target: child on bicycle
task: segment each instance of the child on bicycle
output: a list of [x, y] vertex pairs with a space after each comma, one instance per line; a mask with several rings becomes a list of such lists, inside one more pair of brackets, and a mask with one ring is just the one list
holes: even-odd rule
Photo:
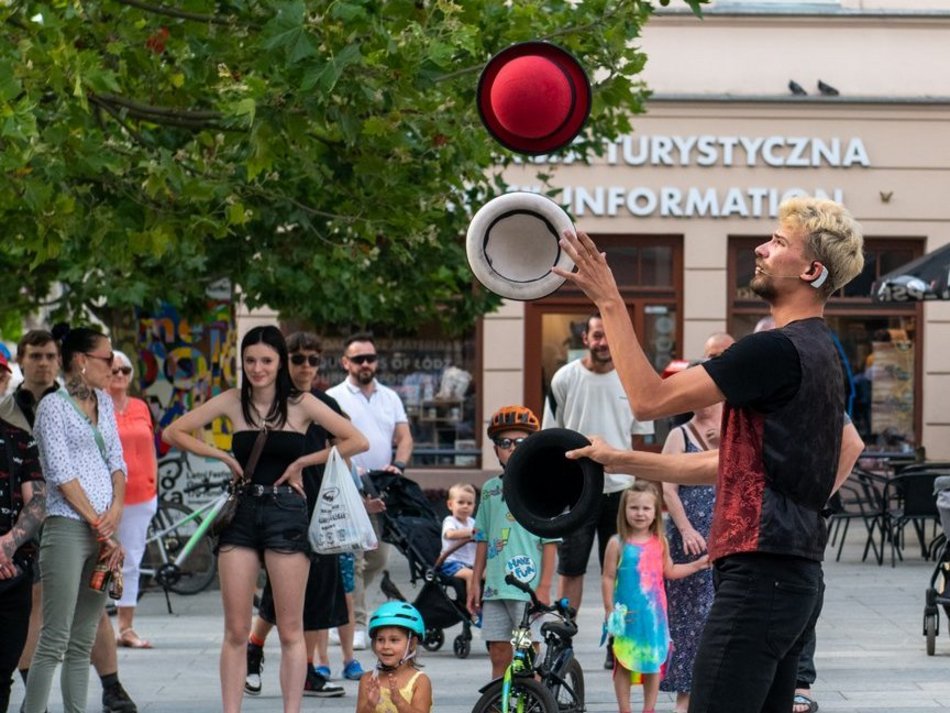
[[464, 581], [467, 587], [472, 578], [476, 546], [472, 539], [475, 521], [472, 515], [475, 509], [476, 492], [473, 485], [464, 482], [453, 485], [449, 490], [447, 505], [452, 514], [444, 518], [442, 528], [442, 553], [449, 552], [439, 569], [440, 574], [451, 577], [456, 577]]
[[[469, 583], [467, 601], [469, 611], [475, 616], [481, 608], [482, 618], [482, 639], [488, 642], [493, 678], [501, 677], [512, 660], [511, 634], [520, 622], [524, 604], [530, 598], [527, 594], [504, 582], [505, 575], [510, 573], [533, 588], [539, 600], [547, 605], [555, 564], [557, 539], [545, 539], [530, 533], [514, 519], [503, 499], [501, 475], [487, 481], [483, 487], [481, 500], [475, 522], [476, 553], [472, 579]], [[524, 406], [507, 406], [500, 409], [492, 416], [487, 432], [494, 444], [495, 454], [504, 470], [513, 451], [528, 435], [539, 430], [540, 424], [534, 413]], [[540, 639], [540, 624], [536, 621], [533, 631], [535, 641]], [[485, 578], [484, 593], [479, 591], [483, 574]]]
[[664, 534], [660, 491], [651, 482], [637, 481], [622, 493], [617, 520], [618, 532], [608, 543], [605, 554], [602, 589], [608, 632], [613, 635], [614, 668], [613, 681], [620, 713], [631, 713], [630, 696], [631, 684], [642, 681], [644, 692], [643, 713], [654, 713], [660, 681], [670, 650], [670, 640], [664, 579], [681, 579], [710, 566], [707, 554], [691, 563], [673, 565]]
[[377, 663], [373, 671], [365, 673], [360, 680], [356, 711], [360, 713], [430, 713], [432, 706], [432, 691], [430, 679], [419, 670], [414, 660], [419, 644], [425, 633], [424, 623], [418, 610], [409, 603], [398, 601], [389, 601], [380, 606], [369, 619], [368, 628], [372, 649], [377, 657]]

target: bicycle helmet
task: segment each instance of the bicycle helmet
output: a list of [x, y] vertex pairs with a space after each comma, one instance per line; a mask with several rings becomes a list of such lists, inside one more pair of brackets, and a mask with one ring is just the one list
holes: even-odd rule
[[376, 629], [386, 626], [394, 626], [406, 629], [421, 639], [425, 637], [425, 626], [421, 615], [415, 607], [407, 602], [397, 601], [390, 601], [383, 604], [373, 613], [368, 622], [368, 628], [370, 639], [374, 638]]
[[518, 405], [509, 405], [501, 408], [492, 415], [487, 431], [489, 438], [493, 438], [498, 433], [510, 429], [522, 430], [533, 433], [540, 430], [540, 423], [537, 417], [529, 408]]

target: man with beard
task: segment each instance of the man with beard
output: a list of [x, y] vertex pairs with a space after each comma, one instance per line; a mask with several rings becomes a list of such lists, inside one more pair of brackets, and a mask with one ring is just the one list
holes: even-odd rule
[[[384, 470], [399, 474], [403, 473], [412, 454], [413, 442], [404, 406], [397, 392], [377, 382], [378, 355], [372, 334], [361, 333], [349, 337], [344, 344], [344, 352], [341, 362], [348, 375], [344, 381], [327, 390], [327, 394], [337, 401], [356, 427], [369, 440], [370, 448], [352, 459], [360, 474], [376, 470]], [[354, 635], [354, 649], [364, 649], [367, 644], [365, 633], [366, 621], [365, 589], [386, 564], [388, 548], [380, 539], [379, 547], [357, 557], [355, 576], [354, 609], [357, 630]], [[378, 518], [371, 516], [374, 525], [379, 535]]]
[[560, 243], [577, 266], [577, 274], [554, 270], [581, 288], [599, 307], [616, 353], [623, 355], [616, 366], [635, 414], [655, 418], [725, 402], [719, 451], [672, 455], [624, 452], [595, 437], [590, 446], [567, 453], [570, 458], [591, 457], [610, 470], [620, 469], [645, 479], [685, 484], [716, 483], [717, 496], [707, 550], [714, 567], [715, 598], [701, 638], [695, 664], [689, 713], [750, 712], [787, 713], [791, 711], [803, 634], [817, 616], [827, 529], [821, 510], [847, 476], [860, 450], [848, 444], [840, 358], [822, 316], [827, 299], [863, 271], [862, 229], [844, 207], [832, 201], [806, 197], [790, 199], [779, 207], [777, 228], [755, 251], [756, 269], [750, 287], [770, 304], [777, 328], [746, 336], [718, 357], [662, 380], [654, 371], [640, 345], [604, 255], [585, 234], [566, 234]]
[[[554, 373], [544, 411], [542, 428], [568, 428], [582, 433], [599, 435], [615, 448], [626, 449], [634, 447], [634, 436], [652, 435], [654, 430], [652, 421], [641, 422], [634, 418], [613, 362], [602, 319], [598, 312], [588, 317], [582, 335], [582, 341], [588, 352], [584, 357], [570, 362]], [[596, 534], [601, 571], [607, 542], [617, 531], [617, 515], [621, 492], [633, 482], [631, 476], [613, 473], [605, 475], [603, 495], [599, 506], [579, 529], [564, 536], [558, 551], [558, 598], [567, 597], [575, 609], [580, 607], [585, 573]], [[613, 669], [612, 650], [608, 645], [608, 659], [604, 667]]]

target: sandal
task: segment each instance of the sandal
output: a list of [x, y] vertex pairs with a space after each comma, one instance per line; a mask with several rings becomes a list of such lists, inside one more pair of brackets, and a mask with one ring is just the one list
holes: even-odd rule
[[[793, 706], [792, 713], [815, 713], [818, 711], [819, 707], [818, 703], [807, 695], [801, 694], [796, 694], [793, 699]], [[797, 709], [801, 707], [801, 711]]]
[[140, 638], [133, 628], [122, 629], [119, 634], [116, 641], [119, 646], [128, 648], [139, 649], [149, 649], [153, 648], [152, 644], [147, 640]]

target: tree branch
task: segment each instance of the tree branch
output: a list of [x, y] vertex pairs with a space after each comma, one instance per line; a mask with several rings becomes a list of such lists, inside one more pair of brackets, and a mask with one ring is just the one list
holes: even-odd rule
[[215, 24], [225, 26], [233, 26], [235, 23], [232, 18], [216, 15], [197, 13], [181, 10], [163, 5], [150, 3], [139, 0], [116, 0], [121, 4], [133, 7], [155, 14], [198, 22]]

